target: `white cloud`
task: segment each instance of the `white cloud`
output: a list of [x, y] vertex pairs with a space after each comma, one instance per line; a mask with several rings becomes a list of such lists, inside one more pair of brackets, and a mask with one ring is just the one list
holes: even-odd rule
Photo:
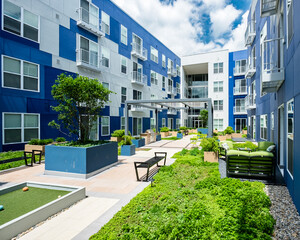
[[[229, 41], [223, 38], [222, 35], [232, 30], [232, 24], [242, 12], [229, 5], [226, 6], [226, 0], [178, 0], [173, 2], [173, 4], [164, 4], [157, 0], [115, 0], [113, 1], [123, 9], [138, 22], [173, 51], [180, 56], [181, 56], [193, 53], [208, 51], [220, 48], [220, 44], [224, 45], [228, 45]], [[198, 35], [203, 35], [203, 24], [201, 20], [204, 12], [211, 17], [212, 31], [212, 40], [207, 43], [199, 42]], [[244, 33], [240, 36], [235, 36], [237, 42], [239, 37], [243, 39]]]

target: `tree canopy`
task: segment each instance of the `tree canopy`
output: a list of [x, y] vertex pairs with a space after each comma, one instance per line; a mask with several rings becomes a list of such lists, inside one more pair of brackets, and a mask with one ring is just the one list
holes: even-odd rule
[[200, 112], [200, 116], [199, 114], [198, 119], [202, 121], [202, 127], [207, 127], [208, 117], [208, 110], [204, 109], [203, 108]]

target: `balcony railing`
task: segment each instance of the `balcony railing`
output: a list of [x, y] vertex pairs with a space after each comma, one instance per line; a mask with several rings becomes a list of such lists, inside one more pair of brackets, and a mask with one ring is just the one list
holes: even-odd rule
[[246, 103], [246, 109], [255, 109], [256, 107], [256, 97], [252, 94], [248, 94], [246, 97], [245, 101]]
[[173, 109], [168, 109], [167, 114], [170, 115], [177, 115], [177, 110]]
[[279, 0], [261, 0], [261, 17], [265, 17], [273, 15], [277, 13]]
[[147, 59], [147, 51], [144, 47], [139, 44], [133, 42], [132, 45], [132, 49], [131, 54], [136, 57], [144, 61], [148, 60]]
[[176, 87], [168, 86], [167, 93], [171, 95], [177, 95], [177, 88]]
[[131, 107], [131, 111], [136, 112], [143, 112], [144, 110], [145, 109], [141, 106], [137, 105], [132, 105]]
[[76, 59], [77, 66], [84, 67], [94, 71], [101, 72], [100, 66], [99, 65], [100, 61], [98, 52], [83, 50], [85, 49], [78, 49], [77, 52], [77, 61]]
[[255, 58], [253, 59], [254, 58], [250, 58], [250, 62], [251, 63], [247, 64], [246, 68], [246, 72], [245, 76], [246, 78], [250, 78], [256, 73], [256, 69]]
[[171, 77], [176, 77], [177, 75], [177, 70], [173, 68], [169, 67], [168, 68], [168, 75], [173, 76]]
[[263, 47], [262, 51], [263, 53], [262, 59], [263, 58], [262, 81], [262, 92], [276, 92], [280, 87], [283, 83], [285, 79], [284, 74], [285, 76], [285, 70], [283, 64], [283, 39], [270, 39], [272, 40], [268, 40], [264, 41]]
[[236, 76], [245, 75], [246, 71], [246, 66], [236, 66], [234, 69], [234, 76]]
[[247, 87], [245, 86], [236, 86], [236, 88], [235, 86], [233, 90], [234, 94], [235, 95], [243, 95], [247, 94]]
[[245, 44], [246, 48], [247, 46], [251, 46], [256, 36], [256, 32], [255, 28], [256, 24], [254, 20], [250, 21], [249, 20], [245, 34]]
[[103, 31], [100, 29], [102, 29], [101, 26], [103, 26], [99, 24], [99, 16], [95, 15], [87, 10], [83, 8], [79, 8], [78, 10], [79, 16], [77, 23], [77, 25], [94, 34], [100, 37], [104, 36], [105, 35]]
[[147, 76], [139, 72], [135, 71], [134, 70], [131, 74], [131, 82], [134, 83], [141, 85], [147, 85]]
[[234, 114], [238, 114], [239, 115], [243, 114], [247, 114], [245, 106], [235, 106], [234, 109]]

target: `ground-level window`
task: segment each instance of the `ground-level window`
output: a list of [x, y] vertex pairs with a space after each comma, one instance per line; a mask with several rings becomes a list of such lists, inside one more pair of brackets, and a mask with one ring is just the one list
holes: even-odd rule
[[247, 126], [246, 121], [247, 123], [247, 119], [245, 118], [239, 118], [235, 119], [235, 131], [239, 131], [241, 133], [243, 129], [243, 128]]
[[164, 118], [162, 118], [162, 127], [166, 127], [166, 119]]
[[180, 119], [176, 119], [176, 129], [179, 129], [180, 127]]
[[3, 116], [3, 129], [4, 137], [3, 135], [4, 143], [4, 144], [8, 144], [17, 143], [27, 142], [33, 139], [39, 138], [40, 121], [39, 116], [38, 114], [15, 113], [4, 113]]
[[156, 123], [155, 118], [151, 118], [150, 121], [150, 127], [151, 129], [155, 129], [156, 127]]
[[110, 133], [110, 118], [108, 117], [102, 117], [101, 120], [101, 132], [102, 136], [108, 136]]
[[214, 129], [223, 130], [223, 119], [214, 119]]
[[266, 140], [267, 140], [267, 136], [268, 130], [267, 132], [268, 120], [268, 116], [266, 115], [261, 115], [260, 118], [260, 136], [261, 134], [260, 138]]
[[173, 129], [173, 118], [168, 118], [168, 127], [169, 129]]
[[292, 100], [287, 103], [287, 115], [288, 113], [287, 120], [287, 143], [287, 157], [288, 165], [287, 163], [288, 170], [292, 177], [294, 174], [294, 158], [293, 154], [294, 150], [294, 100]]
[[142, 132], [142, 118], [133, 118], [133, 131], [132, 135], [135, 136], [140, 135]]

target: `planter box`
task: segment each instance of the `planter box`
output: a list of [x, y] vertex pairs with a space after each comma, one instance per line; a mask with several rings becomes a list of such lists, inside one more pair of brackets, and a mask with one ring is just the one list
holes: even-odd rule
[[161, 141], [161, 134], [157, 134], [156, 137], [156, 141]]
[[233, 133], [232, 136], [232, 138], [242, 138], [242, 134], [240, 133]]
[[242, 134], [246, 134], [247, 136], [247, 130], [242, 130]]
[[132, 144], [134, 145], [122, 145], [121, 148], [121, 155], [124, 156], [131, 156], [135, 154], [136, 145]]
[[213, 130], [213, 133], [218, 133], [218, 130]]
[[208, 134], [208, 128], [197, 128], [197, 132], [199, 133], [200, 132], [203, 134]]
[[181, 133], [177, 133], [177, 138], [183, 139], [181, 138], [183, 138], [183, 134]]
[[132, 145], [133, 143], [136, 147], [137, 148], [141, 148], [139, 147], [145, 146], [145, 139], [143, 138], [139, 139], [132, 139]]
[[27, 151], [32, 152], [33, 150], [37, 150], [42, 151], [43, 156], [45, 153], [45, 145], [35, 145], [25, 144], [25, 146], [24, 150]]
[[230, 134], [226, 134], [226, 139], [229, 140], [227, 139], [232, 139], [232, 135]]
[[86, 148], [80, 147], [58, 146], [50, 145], [46, 146], [45, 151], [45, 174], [50, 175], [67, 176], [71, 177], [86, 178], [90, 177], [104, 170], [118, 162], [118, 146], [117, 142], [111, 142], [103, 144]]
[[221, 141], [226, 141], [227, 139], [227, 137], [225, 136], [218, 136], [218, 139]]
[[169, 137], [170, 133], [168, 132], [162, 132], [160, 133], [162, 138], [166, 138]]
[[204, 161], [209, 162], [218, 162], [218, 153], [214, 152], [204, 152]]
[[119, 142], [123, 140], [123, 138], [121, 137], [112, 137], [111, 136], [110, 141], [117, 142]]
[[170, 132], [172, 137], [177, 137], [177, 133], [179, 132], [176, 131], [172, 131]]

